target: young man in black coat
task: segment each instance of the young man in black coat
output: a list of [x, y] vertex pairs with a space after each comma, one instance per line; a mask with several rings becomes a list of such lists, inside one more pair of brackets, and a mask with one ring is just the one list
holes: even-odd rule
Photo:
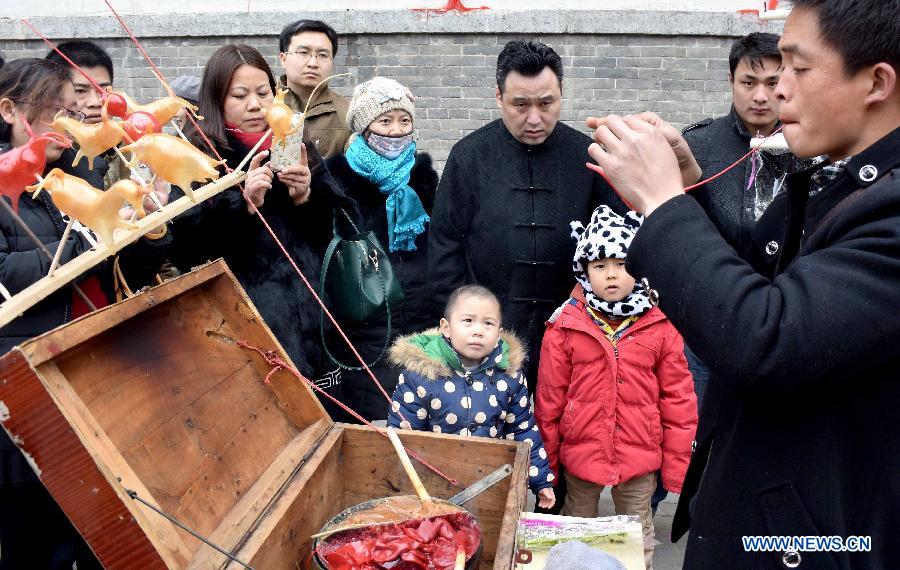
[[[827, 155], [829, 162], [788, 177], [788, 191], [776, 197], [753, 231], [742, 259], [722, 238], [703, 210], [680, 190], [676, 159], [659, 130], [635, 118], [608, 117], [597, 129], [592, 153], [620, 193], [647, 216], [629, 251], [628, 270], [658, 292], [660, 305], [713, 374], [698, 428], [698, 442], [673, 525], [675, 540], [690, 529], [685, 568], [891, 568], [900, 558], [900, 435], [894, 422], [900, 401], [900, 355], [895, 346], [900, 333], [900, 94], [900, 3], [894, 0], [796, 0], [779, 45], [786, 65], [777, 89], [787, 141], [799, 158]], [[800, 544], [775, 544], [767, 551], [753, 552], [743, 537], [778, 536], [872, 537], [861, 546], [821, 553]]]
[[486, 286], [501, 299], [504, 324], [526, 341], [530, 360], [524, 369], [531, 391], [536, 383], [537, 362], [545, 321], [567, 297], [575, 283], [569, 267], [574, 248], [568, 224], [574, 220], [587, 222], [594, 208], [603, 203], [623, 212], [624, 207], [601, 177], [585, 168], [590, 137], [560, 122], [562, 97], [563, 62], [554, 50], [541, 42], [510, 41], [498, 56], [496, 100], [502, 117], [464, 137], [451, 149], [436, 196], [429, 237], [428, 279], [434, 288], [434, 313], [440, 315], [450, 293], [463, 284], [476, 283]]

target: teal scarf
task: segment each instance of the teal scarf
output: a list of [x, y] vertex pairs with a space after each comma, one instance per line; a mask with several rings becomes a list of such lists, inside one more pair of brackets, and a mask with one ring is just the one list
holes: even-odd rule
[[412, 143], [405, 151], [394, 160], [390, 160], [373, 151], [360, 136], [355, 136], [345, 154], [348, 164], [358, 174], [378, 186], [380, 192], [387, 195], [385, 203], [387, 218], [389, 252], [417, 250], [415, 243], [416, 236], [424, 232], [426, 223], [430, 220], [417, 194], [408, 184], [415, 161], [416, 144]]

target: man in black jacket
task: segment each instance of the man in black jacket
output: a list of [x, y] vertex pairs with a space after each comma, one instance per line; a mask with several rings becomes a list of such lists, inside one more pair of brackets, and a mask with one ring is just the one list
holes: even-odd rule
[[[768, 136], [779, 126], [778, 116], [779, 102], [774, 92], [782, 71], [782, 59], [778, 47], [779, 35], [756, 32], [736, 40], [730, 49], [728, 78], [731, 86], [733, 104], [729, 114], [715, 119], [709, 118], [689, 126], [682, 133], [706, 178], [726, 169], [749, 152], [751, 137]], [[775, 197], [784, 187], [786, 176], [810, 165], [786, 150], [762, 150], [730, 171], [695, 190], [692, 195], [700, 204], [726, 240], [740, 250], [744, 249], [739, 242], [743, 227], [752, 227]], [[685, 351], [694, 380], [699, 406], [703, 400], [710, 372], [686, 345]]]
[[574, 220], [587, 221], [594, 208], [605, 203], [622, 212], [623, 206], [603, 180], [585, 167], [590, 137], [559, 122], [562, 98], [563, 63], [555, 50], [540, 42], [509, 41], [498, 57], [496, 98], [502, 117], [464, 137], [451, 149], [436, 196], [429, 237], [428, 279], [434, 288], [434, 312], [440, 314], [450, 293], [462, 284], [479, 283], [491, 289], [501, 299], [504, 326], [525, 339], [530, 359], [525, 372], [531, 390], [535, 386], [539, 350], [546, 319], [567, 297], [575, 282], [569, 268], [574, 249], [568, 224]]
[[[789, 177], [787, 191], [777, 196], [753, 231], [742, 259], [721, 237], [702, 209], [679, 189], [676, 159], [659, 131], [636, 118], [608, 117], [597, 130], [591, 152], [622, 195], [648, 216], [629, 250], [629, 271], [658, 291], [660, 305], [714, 374], [698, 426], [698, 445], [686, 478], [672, 530], [675, 540], [691, 528], [685, 561], [686, 568], [895, 568], [900, 555], [900, 435], [894, 421], [900, 401], [898, 338], [900, 334], [900, 87], [900, 4], [895, 0], [796, 0], [779, 45], [786, 65], [777, 89], [787, 141], [798, 157], [828, 156], [829, 162]], [[840, 545], [829, 538], [830, 552], [793, 540], [764, 545], [748, 543], [760, 536], [865, 538]]]

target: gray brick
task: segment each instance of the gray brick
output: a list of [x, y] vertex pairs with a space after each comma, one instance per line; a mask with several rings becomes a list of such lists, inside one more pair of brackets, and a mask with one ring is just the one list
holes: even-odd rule
[[461, 93], [460, 87], [424, 87], [419, 90], [419, 96], [424, 97], [459, 97]]
[[[449, 56], [443, 56], [437, 65], [469, 67], [477, 66], [478, 67], [482, 67], [488, 64], [488, 58], [486, 56], [474, 55], [451, 55]], [[490, 58], [492, 63], [496, 63], [494, 58]]]
[[669, 44], [657, 46], [640, 47], [640, 57], [651, 57], [676, 58], [685, 57], [685, 48], [681, 47], [673, 46]]
[[641, 48], [639, 47], [623, 45], [624, 46], [597, 46], [597, 55], [605, 57], [639, 57], [641, 54]]

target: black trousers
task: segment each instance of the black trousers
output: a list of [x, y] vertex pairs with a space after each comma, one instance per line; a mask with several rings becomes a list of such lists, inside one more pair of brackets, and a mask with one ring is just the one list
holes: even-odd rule
[[90, 570], [102, 568], [85, 542], [43, 486], [37, 483], [20, 486], [6, 486], [0, 489], [0, 570], [72, 570], [73, 566], [80, 570]]

